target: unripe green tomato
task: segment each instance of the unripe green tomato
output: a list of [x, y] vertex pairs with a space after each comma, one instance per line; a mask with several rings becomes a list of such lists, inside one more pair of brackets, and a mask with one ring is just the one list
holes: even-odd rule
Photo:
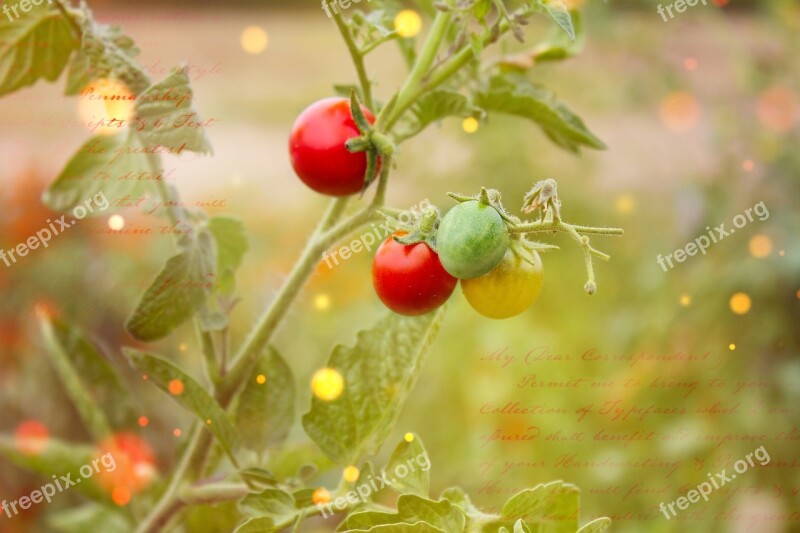
[[440, 224], [437, 237], [438, 253], [443, 267], [453, 276], [460, 279], [469, 279], [478, 277], [491, 271], [503, 258], [509, 244], [509, 236], [505, 222], [495, 208], [474, 200], [458, 204], [446, 213]]
[[543, 284], [543, 266], [539, 255], [535, 252], [531, 252], [535, 260], [535, 265], [524, 260], [509, 249], [499, 264], [490, 272], [482, 276], [461, 282], [462, 291], [470, 305], [479, 313], [488, 318], [501, 319], [513, 317], [525, 311], [537, 300], [541, 292]]

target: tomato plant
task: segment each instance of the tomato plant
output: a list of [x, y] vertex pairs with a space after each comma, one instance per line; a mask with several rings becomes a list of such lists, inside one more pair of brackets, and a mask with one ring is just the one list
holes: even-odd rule
[[394, 312], [409, 316], [415, 316], [431, 312], [444, 304], [453, 292], [458, 281], [443, 268], [438, 256], [424, 241], [413, 244], [403, 244], [396, 241], [392, 235], [384, 241], [375, 254], [372, 270], [373, 282], [376, 292], [383, 303]]
[[531, 252], [533, 263], [528, 262], [509, 249], [505, 254], [500, 263], [489, 272], [481, 276], [466, 280], [462, 280], [461, 285], [463, 293], [469, 303], [478, 313], [489, 318], [500, 319], [513, 317], [525, 311], [537, 300], [541, 292], [543, 283], [543, 265], [537, 252]]
[[[387, 188], [399, 146], [435, 123], [452, 117], [480, 119], [500, 112], [532, 121], [559, 147], [574, 152], [605, 147], [583, 122], [549, 91], [532, 83], [523, 64], [506, 57], [484, 61], [484, 50], [511, 35], [523, 43], [526, 25], [537, 14], [550, 19], [563, 36], [529, 47], [532, 59], [562, 60], [578, 51], [574, 15], [563, 4], [544, 0], [414, 3], [429, 22], [424, 40], [396, 30], [394, 21], [403, 6], [393, 0], [379, 0], [331, 17], [354, 64], [358, 84], [338, 88], [342, 98], [321, 100], [302, 113], [291, 130], [289, 156], [297, 174], [311, 189], [334, 197], [285, 281], [246, 337], [233, 344], [232, 310], [236, 301], [236, 274], [249, 249], [249, 238], [241, 221], [185, 207], [168, 183], [83, 179], [96, 173], [163, 172], [163, 153], [143, 150], [144, 145], [209, 155], [211, 146], [203, 127], [165, 130], [154, 125], [187, 121], [200, 125], [187, 67], [177, 67], [163, 79], [153, 82], [137, 61], [137, 48], [121, 29], [97, 24], [88, 6], [57, 0], [33, 6], [21, 20], [0, 23], [7, 53], [0, 54], [0, 97], [66, 71], [66, 94], [74, 97], [98, 78], [109, 78], [135, 96], [131, 120], [118, 131], [89, 138], [44, 193], [48, 207], [65, 213], [96, 192], [134, 197], [150, 193], [168, 208], [161, 210], [168, 224], [187, 229], [175, 238], [175, 251], [137, 303], [125, 327], [134, 340], [120, 350], [146, 386], [154, 386], [195, 418], [174, 468], [163, 472], [163, 483], [150, 483], [155, 464], [148, 449], [135, 438], [118, 436], [135, 423], [130, 394], [119, 371], [78, 326], [42, 312], [39, 317], [45, 351], [94, 446], [67, 443], [52, 435], [37, 457], [5, 452], [9, 459], [40, 473], [58, 472], [64, 453], [76, 458], [111, 449], [126, 460], [121, 479], [109, 478], [112, 485], [127, 483], [124, 495], [97, 494], [95, 481], [81, 486], [88, 503], [80, 511], [83, 530], [148, 533], [164, 531], [210, 503], [227, 530], [270, 532], [299, 527], [305, 519], [325, 514], [324, 501], [343, 502], [340, 530], [523, 532], [545, 528], [599, 532], [610, 522], [602, 517], [580, 528], [577, 487], [558, 481], [523, 490], [505, 503], [514, 513], [483, 513], [456, 487], [431, 496], [428, 470], [415, 470], [403, 483], [390, 486], [400, 494], [396, 512], [388, 513], [369, 495], [357, 506], [349, 496], [354, 484], [382, 468], [372, 466], [422, 370], [424, 357], [444, 317], [444, 303], [462, 276], [468, 300], [487, 315], [509, 315], [533, 301], [541, 284], [538, 254], [556, 247], [529, 239], [531, 235], [565, 233], [583, 249], [587, 274], [586, 293], [596, 292], [593, 258], [609, 259], [590, 244], [590, 235], [621, 235], [623, 230], [570, 224], [562, 220], [555, 180], [538, 181], [522, 201], [522, 213], [538, 213], [535, 220], [523, 220], [504, 209], [497, 190], [483, 188], [477, 196], [450, 195], [457, 203], [440, 223], [435, 208], [410, 225], [397, 223], [398, 210], [387, 205]], [[313, 468], [297, 459], [307, 448], [286, 440], [296, 424], [296, 387], [293, 367], [275, 343], [275, 334], [324, 253], [348, 236], [383, 217], [401, 234], [385, 242], [375, 256], [374, 279], [379, 296], [393, 311], [359, 333], [351, 346], [337, 345], [313, 380], [311, 406], [300, 422], [314, 445]], [[377, 98], [364, 60], [370, 53], [392, 43], [409, 69], [397, 92]], [[145, 344], [167, 338], [186, 322], [193, 326], [205, 375], [201, 380], [166, 356], [153, 353]], [[384, 468], [426, 454], [421, 437], [408, 433]], [[376, 181], [371, 198], [356, 204], [350, 197]], [[339, 487], [327, 487], [333, 463], [343, 468]], [[167, 92], [184, 95], [177, 107], [157, 102]], [[138, 154], [133, 162], [113, 156], [117, 153]], [[548, 515], [555, 508], [570, 508], [562, 517]], [[182, 279], [181, 288], [165, 280]]]
[[[305, 184], [315, 191], [332, 196], [342, 196], [355, 194], [363, 188], [367, 163], [366, 154], [350, 152], [346, 147], [346, 142], [359, 136], [360, 132], [351, 115], [348, 99], [342, 98], [326, 98], [312, 104], [299, 115], [294, 124], [290, 134], [289, 149], [291, 163], [296, 173]], [[374, 117], [368, 109], [362, 108], [363, 113], [370, 124], [374, 123]]]

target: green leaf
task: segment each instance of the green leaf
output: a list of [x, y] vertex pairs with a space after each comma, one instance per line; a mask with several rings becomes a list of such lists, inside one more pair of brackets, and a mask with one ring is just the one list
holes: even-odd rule
[[564, 148], [577, 153], [581, 146], [598, 149], [605, 149], [604, 143], [587, 129], [582, 120], [557, 99], [551, 91], [533, 85], [522, 76], [497, 77], [492, 80], [489, 88], [476, 96], [476, 104], [485, 110], [516, 115], [533, 121], [539, 125], [553, 142]]
[[76, 95], [91, 82], [100, 79], [121, 80], [134, 95], [138, 95], [150, 85], [150, 81], [135, 59], [139, 53], [132, 40], [121, 32], [119, 27], [100, 24], [95, 21], [90, 10], [84, 4], [81, 8], [83, 22], [82, 26], [83, 42], [78, 52], [69, 64], [65, 94]]
[[137, 133], [147, 146], [161, 145], [175, 149], [181, 148], [203, 154], [210, 153], [211, 149], [205, 133], [206, 126], [195, 127], [190, 123], [204, 123], [192, 107], [193, 94], [186, 66], [173, 71], [168, 77], [145, 90], [137, 99], [135, 109], [135, 116], [142, 126], [137, 125]]
[[551, 18], [571, 39], [575, 39], [575, 30], [572, 23], [570, 12], [566, 3], [562, 0], [533, 0], [532, 4], [535, 9], [545, 14]]
[[135, 338], [145, 341], [154, 341], [166, 336], [204, 307], [207, 298], [212, 292], [213, 283], [209, 283], [209, 275], [215, 274], [215, 262], [216, 254], [213, 240], [207, 232], [200, 232], [196, 238], [190, 239], [182, 252], [169, 259], [161, 272], [151, 286], [146, 291], [126, 326], [128, 330]]
[[407, 526], [422, 523], [426, 526], [446, 532], [457, 531], [463, 531], [465, 526], [465, 515], [459, 508], [446, 499], [437, 502], [411, 494], [401, 495], [397, 502], [397, 514], [383, 512], [369, 511], [352, 513], [348, 516], [343, 525], [348, 531], [372, 531], [375, 526], [399, 525], [403, 524]]
[[[265, 356], [259, 358], [259, 364], [253, 376], [249, 377], [241, 396], [236, 411], [236, 426], [242, 430], [243, 445], [261, 454], [268, 448], [280, 446], [286, 439], [293, 424], [295, 415], [295, 389], [294, 376], [285, 361], [273, 347], [269, 347]], [[259, 384], [256, 378], [259, 374], [265, 376], [266, 380], [264, 384]]]
[[[412, 441], [408, 442], [404, 439], [395, 449], [384, 470], [394, 481], [390, 485], [400, 493], [410, 493], [427, 498], [430, 484], [430, 460], [422, 442], [417, 435], [413, 435]], [[398, 473], [398, 468], [403, 467], [407, 473], [403, 478]], [[420, 458], [424, 458], [423, 465], [419, 464]]]
[[[102, 411], [95, 402], [80, 374], [71, 359], [70, 354], [61, 343], [52, 325], [47, 319], [42, 319], [40, 324], [50, 361], [78, 412], [82, 421], [89, 432], [96, 440], [102, 440], [111, 434], [111, 428]], [[106, 365], [105, 370], [110, 370]]]
[[65, 67], [70, 56], [80, 43], [68, 20], [51, 4], [45, 3], [40, 5], [33, 5], [28, 13], [20, 12], [20, 17], [9, 20], [5, 14], [0, 20], [0, 97], [25, 87], [32, 85], [42, 78], [52, 82], [58, 79]]
[[234, 533], [270, 533], [278, 531], [278, 529], [271, 518], [265, 517], [261, 517], [257, 518], [253, 518], [246, 521], [235, 530]]
[[440, 529], [424, 522], [419, 522], [412, 524], [402, 523], [381, 525], [373, 527], [367, 530], [350, 530], [350, 533], [361, 533], [365, 532], [376, 533], [446, 533], [445, 530]]
[[[247, 468], [239, 472], [239, 475], [249, 484], [261, 485], [264, 488], [276, 486], [278, 482], [274, 474], [266, 470], [259, 468]], [[246, 429], [241, 426], [237, 426], [242, 430]]]
[[554, 31], [546, 40], [536, 46], [533, 51], [532, 55], [536, 62], [563, 60], [574, 56], [580, 53], [584, 47], [586, 35], [584, 29], [584, 25], [579, 11], [574, 11], [572, 14], [576, 35], [574, 39], [566, 36], [562, 31], [558, 30]]
[[[92, 432], [95, 437], [105, 436], [108, 426], [119, 428], [127, 425], [134, 419], [135, 415], [130, 399], [130, 392], [116, 370], [101, 352], [75, 328], [59, 321], [51, 323], [43, 321], [44, 337], [48, 345], [48, 352], [62, 380], [67, 379], [72, 375], [78, 379], [78, 383], [67, 386], [68, 391], [76, 404], [88, 400], [88, 404], [78, 410], [83, 414], [84, 409], [91, 410], [87, 415], [90, 419], [98, 418], [100, 433]], [[71, 391], [76, 386], [79, 390]]]
[[217, 268], [218, 280], [221, 286], [220, 291], [227, 294], [232, 293], [235, 287], [235, 273], [240, 266], [249, 247], [248, 238], [243, 223], [238, 219], [227, 217], [213, 217], [208, 222], [208, 228], [216, 242], [217, 256]]
[[254, 517], [267, 518], [274, 524], [281, 524], [294, 519], [299, 513], [294, 499], [292, 495], [280, 489], [267, 489], [259, 493], [252, 493], [247, 496], [240, 502], [239, 506], [243, 513]]
[[303, 425], [308, 435], [331, 459], [342, 464], [353, 464], [364, 452], [373, 453], [382, 445], [391, 430], [402, 407], [418, 377], [425, 354], [439, 328], [443, 315], [443, 310], [418, 317], [408, 317], [392, 314], [381, 320], [372, 329], [358, 333], [356, 344], [352, 348], [338, 345], [334, 349], [327, 366], [341, 372], [345, 385], [343, 393], [336, 400], [328, 401], [313, 397], [310, 412], [303, 417]]
[[[61, 173], [44, 193], [44, 202], [54, 210], [65, 212], [94, 197], [102, 194], [109, 201], [128, 195], [134, 198], [141, 196], [150, 190], [150, 179], [136, 179], [140, 176], [153, 177], [158, 170], [151, 168], [144, 154], [132, 152], [143, 149], [136, 139], [125, 132], [112, 135], [99, 134], [92, 137], [78, 150]], [[99, 216], [107, 214], [108, 210], [96, 209], [88, 212], [87, 216]]]
[[579, 529], [577, 533], [601, 533], [607, 530], [611, 526], [612, 522], [609, 518], [603, 517], [594, 520]]
[[[17, 440], [14, 436], [0, 435], [0, 454], [19, 467], [38, 474], [48, 482], [52, 482], [52, 475], [65, 476], [70, 475], [72, 480], [81, 479], [80, 468], [98, 458], [98, 450], [94, 447], [82, 444], [67, 443], [51, 436], [47, 440], [46, 447], [39, 453], [22, 453]], [[109, 502], [109, 496], [94, 483], [90, 482], [82, 482], [71, 487], [70, 491], [74, 490], [96, 501], [103, 502]], [[57, 494], [53, 498], [57, 498], [61, 496]]]
[[[148, 381], [154, 384], [189, 411], [195, 414], [202, 423], [218, 440], [227, 453], [232, 456], [238, 448], [240, 440], [235, 427], [225, 412], [220, 406], [204, 389], [201, 385], [175, 365], [161, 358], [125, 347], [123, 351], [130, 360], [133, 367], [147, 376]], [[182, 392], [176, 395], [169, 392], [169, 384], [177, 379], [183, 386]]]
[[515, 522], [521, 519], [529, 526], [538, 526], [535, 530], [556, 533], [573, 533], [579, 528], [579, 499], [580, 491], [576, 486], [558, 481], [537, 485], [536, 487], [522, 491], [515, 495], [506, 502], [503, 508], [501, 517], [490, 524], [491, 528], [501, 526], [512, 527]]
[[49, 527], [62, 533], [85, 533], [89, 524], [93, 531], [103, 531], [119, 533], [125, 533], [133, 531], [134, 527], [126, 519], [123, 514], [113, 509], [96, 504], [91, 503], [73, 509], [69, 509], [47, 516], [46, 520]]
[[475, 108], [467, 97], [455, 91], [440, 89], [427, 93], [418, 100], [411, 109], [413, 117], [413, 125], [411, 130], [407, 135], [404, 131], [403, 137], [409, 137], [423, 130], [434, 122], [440, 121], [448, 117], [458, 117], [465, 118], [474, 115], [480, 111]]

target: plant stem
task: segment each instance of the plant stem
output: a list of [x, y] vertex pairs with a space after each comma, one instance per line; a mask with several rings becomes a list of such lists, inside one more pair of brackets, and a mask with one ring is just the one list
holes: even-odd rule
[[399, 116], [415, 101], [415, 97], [434, 62], [453, 16], [452, 13], [439, 11], [436, 15], [426, 42], [411, 71], [400, 91], [392, 116], [388, 121], [387, 132]]
[[364, 62], [364, 54], [358, 47], [355, 42], [349, 28], [343, 19], [343, 14], [340, 12], [334, 14], [333, 19], [337, 26], [348, 49], [357, 73], [362, 90], [364, 102], [367, 108], [374, 112], [375, 109], [371, 89], [371, 83], [367, 74]]

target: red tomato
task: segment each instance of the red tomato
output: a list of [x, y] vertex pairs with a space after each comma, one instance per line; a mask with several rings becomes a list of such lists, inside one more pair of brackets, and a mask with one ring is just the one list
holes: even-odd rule
[[380, 299], [388, 308], [397, 313], [410, 316], [421, 315], [432, 311], [444, 304], [456, 287], [458, 280], [444, 269], [437, 254], [426, 244], [422, 242], [411, 245], [404, 245], [397, 242], [390, 235], [376, 252], [372, 268], [373, 284]]
[[[361, 135], [351, 116], [349, 100], [345, 98], [328, 98], [319, 101], [306, 108], [297, 118], [291, 130], [289, 149], [292, 166], [302, 181], [312, 189], [323, 194], [334, 196], [346, 196], [362, 191], [367, 165], [366, 152], [353, 153], [347, 150], [345, 142]], [[365, 117], [372, 124], [375, 120], [371, 112], [362, 106]]]

